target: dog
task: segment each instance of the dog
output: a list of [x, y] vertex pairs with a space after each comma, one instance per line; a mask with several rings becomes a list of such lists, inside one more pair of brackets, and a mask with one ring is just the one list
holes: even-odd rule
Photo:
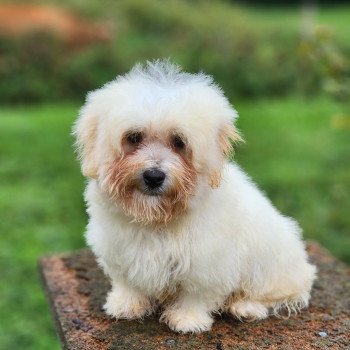
[[307, 308], [316, 270], [309, 262], [298, 224], [278, 211], [239, 166], [228, 162], [234, 143], [243, 140], [234, 124], [238, 115], [212, 77], [203, 73], [189, 74], [167, 60], [158, 60], [135, 66], [130, 72], [89, 93], [73, 129], [83, 174], [88, 180], [85, 196], [89, 218], [86, 234], [87, 242], [112, 284], [103, 310], [115, 319], [132, 319], [145, 317], [160, 308], [161, 312], [160, 320], [177, 332], [203, 332], [211, 329], [214, 312], [227, 312], [241, 320], [261, 320], [272, 314], [280, 315]]

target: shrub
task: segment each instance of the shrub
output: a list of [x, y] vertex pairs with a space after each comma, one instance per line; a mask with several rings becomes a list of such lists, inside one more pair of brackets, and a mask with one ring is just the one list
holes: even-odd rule
[[326, 92], [339, 99], [346, 100], [350, 95], [350, 61], [349, 59], [350, 53], [345, 50], [341, 50], [331, 30], [327, 27], [317, 26], [312, 32], [310, 36], [302, 39], [299, 48], [299, 60], [300, 68], [299, 72], [309, 79], [300, 79], [301, 86], [299, 87], [305, 92], [315, 91], [315, 85], [319, 86]]
[[[158, 0], [121, 0], [106, 7], [106, 16], [118, 23], [113, 40], [74, 50], [69, 49], [58, 37], [42, 32], [34, 32], [25, 36], [11, 39], [4, 37], [0, 38], [0, 102], [30, 102], [35, 101], [82, 98], [88, 90], [95, 89], [118, 74], [127, 70], [137, 62], [162, 57], [169, 57], [183, 66], [187, 70], [194, 71], [203, 70], [215, 76], [216, 81], [231, 95], [246, 97], [273, 96], [299, 91], [310, 93], [317, 93], [323, 88], [337, 96], [344, 96], [348, 93], [349, 67], [345, 58], [347, 54], [333, 38], [324, 38], [318, 34], [310, 41], [301, 40], [300, 35], [289, 28], [279, 28], [272, 26], [260, 27], [252, 13], [239, 6], [222, 1]], [[102, 6], [100, 5], [97, 15], [102, 16]], [[92, 8], [97, 8], [97, 1]]]
[[25, 36], [13, 39], [0, 37], [0, 102], [13, 103], [19, 102], [21, 103], [82, 98], [88, 90], [94, 89], [115, 77], [118, 72], [117, 56], [114, 52], [113, 47], [108, 44], [90, 47], [83, 50], [70, 52], [66, 46], [58, 38], [43, 32], [34, 32]]
[[35, 32], [37, 33], [31, 33], [15, 41], [5, 37], [0, 37], [0, 73], [1, 77], [0, 84], [0, 101], [10, 102], [19, 101], [26, 102], [53, 98], [52, 93], [55, 75], [59, 69], [59, 56], [60, 47], [58, 41], [53, 37], [45, 33]]
[[266, 95], [286, 92], [293, 88], [296, 74], [296, 51], [298, 44], [298, 38], [288, 33], [272, 32], [261, 32], [260, 29], [242, 8], [221, 2], [200, 1], [196, 2], [171, 0], [166, 2], [156, 0], [144, 1], [128, 0], [122, 2], [122, 9], [131, 29], [139, 35], [146, 32], [152, 36], [163, 39], [163, 45], [159, 45], [157, 52], [158, 56], [172, 56], [189, 70], [197, 71], [204, 68], [208, 72], [214, 75], [219, 82], [227, 89], [237, 94], [247, 96]]

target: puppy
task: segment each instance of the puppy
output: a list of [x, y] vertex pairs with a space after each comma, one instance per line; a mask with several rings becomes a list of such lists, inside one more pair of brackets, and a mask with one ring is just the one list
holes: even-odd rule
[[309, 263], [298, 223], [278, 212], [264, 195], [238, 166], [227, 161], [233, 143], [242, 140], [234, 124], [238, 115], [209, 75], [186, 73], [167, 61], [154, 61], [142, 66], [137, 64], [131, 71], [89, 94], [74, 127], [74, 131], [83, 174], [89, 179], [85, 194], [90, 219], [87, 227], [86, 238], [100, 265], [111, 280], [112, 288], [108, 294], [104, 308], [107, 314], [117, 319], [142, 318], [161, 306], [162, 314], [160, 319], [176, 332], [200, 332], [210, 330], [213, 322], [212, 313], [227, 311], [239, 319], [262, 319], [285, 308], [289, 313], [307, 307], [316, 268]]

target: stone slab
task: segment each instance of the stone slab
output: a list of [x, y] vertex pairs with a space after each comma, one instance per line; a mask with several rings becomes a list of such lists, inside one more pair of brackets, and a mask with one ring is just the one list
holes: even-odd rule
[[140, 320], [131, 321], [125, 320], [112, 320], [103, 313], [102, 308], [109, 285], [109, 282], [98, 267], [90, 250], [86, 249], [66, 254], [43, 257], [39, 263], [43, 284], [63, 350], [98, 350], [129, 349], [146, 350], [155, 349], [164, 350], [179, 349], [248, 350], [267, 349], [276, 350], [317, 349], [350, 349], [350, 269], [334, 258], [324, 249], [315, 243], [309, 243], [308, 248], [311, 260], [318, 266], [318, 278], [313, 289], [310, 308], [286, 319], [272, 317], [259, 322], [243, 323], [227, 315], [217, 316], [212, 331], [200, 334], [177, 334], [169, 330], [167, 326], [158, 322], [159, 314]]

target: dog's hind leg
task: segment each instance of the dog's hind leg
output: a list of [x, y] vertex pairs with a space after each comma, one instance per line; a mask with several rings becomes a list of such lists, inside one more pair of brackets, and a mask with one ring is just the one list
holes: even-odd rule
[[262, 303], [257, 301], [245, 300], [236, 301], [231, 303], [228, 307], [228, 311], [234, 316], [241, 320], [260, 320], [266, 318], [269, 314], [269, 310], [267, 306]]
[[255, 298], [248, 298], [236, 299], [232, 298], [226, 305], [226, 310], [240, 320], [259, 320], [267, 318], [270, 315], [289, 317], [291, 313], [296, 313], [308, 306], [309, 292], [304, 292], [297, 295], [280, 296], [267, 295]]

